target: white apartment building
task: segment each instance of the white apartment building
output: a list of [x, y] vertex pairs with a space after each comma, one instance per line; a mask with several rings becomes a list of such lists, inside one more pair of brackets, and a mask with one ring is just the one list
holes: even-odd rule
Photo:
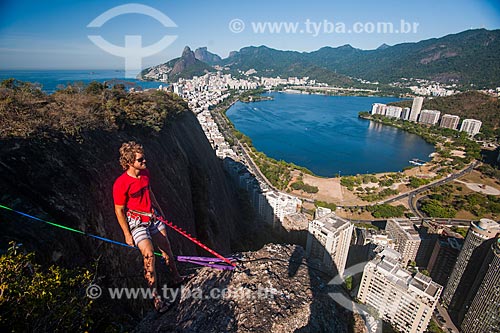
[[403, 108], [401, 115], [401, 119], [405, 120], [409, 120], [410, 112], [411, 114], [411, 109], [408, 107], [404, 107], [406, 108]]
[[423, 104], [424, 98], [422, 97], [415, 97], [412, 104], [411, 110], [410, 112], [409, 121], [417, 122]]
[[423, 124], [434, 125], [438, 123], [440, 115], [440, 111], [434, 110], [421, 110], [421, 112], [419, 118], [419, 122]]
[[395, 118], [399, 119], [401, 116], [402, 110], [404, 110], [400, 107], [394, 106], [387, 106], [386, 112], [385, 115], [387, 117]]
[[386, 231], [390, 237], [394, 240], [395, 245], [394, 249], [401, 254], [402, 264], [407, 266], [408, 262], [415, 261], [417, 256], [418, 251], [421, 244], [421, 239], [417, 231], [414, 229], [413, 224], [410, 220], [404, 219], [388, 219], [386, 226]]
[[473, 136], [479, 132], [482, 125], [482, 122], [478, 120], [472, 119], [464, 119], [461, 125], [460, 131], [464, 131], [468, 133], [471, 136]]
[[372, 260], [366, 264], [357, 297], [359, 301], [372, 307], [378, 312], [379, 316], [387, 320], [399, 331], [405, 333], [421, 333], [425, 332], [437, 303], [443, 287], [436, 283], [430, 278], [418, 272], [415, 276], [400, 267], [400, 254], [387, 247]]
[[265, 193], [265, 197], [266, 197], [269, 204], [272, 208], [274, 213], [275, 218], [273, 224], [273, 226], [277, 219], [281, 222], [283, 222], [285, 216], [291, 214], [297, 213], [302, 204], [301, 200], [293, 196], [287, 195], [283, 193], [279, 192], [270, 191]]
[[455, 130], [457, 129], [460, 118], [459, 116], [447, 114], [444, 114], [441, 119], [440, 126], [440, 127], [447, 128]]
[[306, 251], [307, 255], [312, 259], [318, 259], [321, 267], [331, 270], [336, 267], [338, 274], [343, 275], [347, 259], [350, 244], [354, 227], [352, 223], [338, 216], [334, 213], [329, 214], [314, 220], [309, 223]]
[[379, 103], [374, 103], [372, 106], [371, 114], [373, 115], [377, 114], [382, 115], [386, 115], [387, 105]]

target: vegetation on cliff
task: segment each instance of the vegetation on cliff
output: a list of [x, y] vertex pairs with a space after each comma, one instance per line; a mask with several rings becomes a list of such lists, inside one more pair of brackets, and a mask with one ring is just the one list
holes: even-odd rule
[[68, 330], [86, 331], [94, 327], [94, 322], [92, 318], [96, 313], [92, 313], [93, 301], [85, 295], [85, 288], [92, 282], [92, 274], [87, 270], [69, 269], [53, 266], [45, 270], [34, 261], [34, 253], [26, 253], [12, 241], [7, 253], [0, 257], [0, 327], [14, 331], [55, 331], [62, 327]]
[[70, 85], [50, 95], [45, 94], [35, 85], [13, 79], [8, 79], [0, 83], [0, 112], [3, 120], [0, 124], [0, 138], [19, 137], [45, 136], [56, 133], [73, 136], [77, 135], [83, 131], [99, 129], [108, 130], [123, 128], [127, 126], [138, 126], [158, 132], [168, 120], [188, 109], [187, 105], [181, 98], [174, 94], [161, 91], [127, 92], [122, 85], [116, 85], [110, 88], [99, 82], [92, 82], [86, 86]]

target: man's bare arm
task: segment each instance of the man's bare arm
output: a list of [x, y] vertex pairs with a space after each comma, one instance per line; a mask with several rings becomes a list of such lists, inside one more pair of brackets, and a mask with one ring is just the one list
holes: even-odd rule
[[134, 246], [134, 241], [127, 222], [125, 212], [125, 206], [121, 205], [115, 205], [115, 213], [120, 226], [123, 232], [125, 238], [125, 242], [130, 246]]
[[162, 217], [163, 216], [165, 219], [165, 216], [155, 196], [152, 190], [150, 188], [150, 193], [152, 202], [154, 207], [158, 209]]

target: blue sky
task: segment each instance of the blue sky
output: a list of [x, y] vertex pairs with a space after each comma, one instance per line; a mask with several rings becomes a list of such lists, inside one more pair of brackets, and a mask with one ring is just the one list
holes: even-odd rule
[[[458, 0], [382, 1], [366, 0], [358, 1], [314, 0], [297, 2], [276, 0], [229, 1], [225, 0], [207, 1], [138, 1], [134, 2], [153, 7], [170, 18], [178, 27], [166, 27], [154, 18], [140, 14], [126, 14], [112, 18], [99, 28], [88, 28], [88, 24], [104, 12], [114, 7], [131, 3], [126, 1], [66, 0], [43, 1], [11, 0], [1, 0], [0, 5], [0, 69], [124, 69], [124, 58], [107, 53], [89, 40], [88, 35], [100, 35], [110, 43], [120, 46], [124, 45], [125, 35], [142, 35], [142, 46], [153, 44], [166, 35], [176, 36], [175, 41], [160, 52], [142, 59], [143, 67], [165, 62], [180, 55], [186, 44], [193, 48], [207, 46], [210, 51], [226, 57], [230, 51], [253, 45], [262, 45], [285, 50], [312, 51], [325, 46], [335, 47], [346, 44], [363, 49], [373, 49], [384, 43], [392, 45], [404, 42], [415, 42], [425, 39], [439, 37], [473, 28], [500, 29], [500, 2], [489, 0]], [[354, 25], [368, 30], [380, 22], [390, 22], [397, 31], [401, 25], [401, 21], [419, 25], [408, 33], [352, 32]], [[256, 24], [269, 24], [265, 22], [277, 24], [281, 22], [298, 25], [294, 33], [285, 31], [283, 25], [281, 32], [255, 31]], [[238, 33], [230, 31], [230, 22], [234, 23], [232, 30], [245, 28]]]

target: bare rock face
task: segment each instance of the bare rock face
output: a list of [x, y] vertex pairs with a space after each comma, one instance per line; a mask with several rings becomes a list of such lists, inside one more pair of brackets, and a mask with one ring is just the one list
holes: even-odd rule
[[338, 307], [328, 293], [333, 290], [321, 277], [322, 273], [309, 268], [304, 258], [304, 250], [301, 246], [268, 244], [256, 252], [249, 252], [242, 254], [239, 268], [233, 271], [221, 271], [209, 268], [203, 268], [182, 288], [174, 307], [168, 313], [161, 315], [151, 313], [137, 326], [136, 332], [310, 332], [347, 332], [352, 314]]

